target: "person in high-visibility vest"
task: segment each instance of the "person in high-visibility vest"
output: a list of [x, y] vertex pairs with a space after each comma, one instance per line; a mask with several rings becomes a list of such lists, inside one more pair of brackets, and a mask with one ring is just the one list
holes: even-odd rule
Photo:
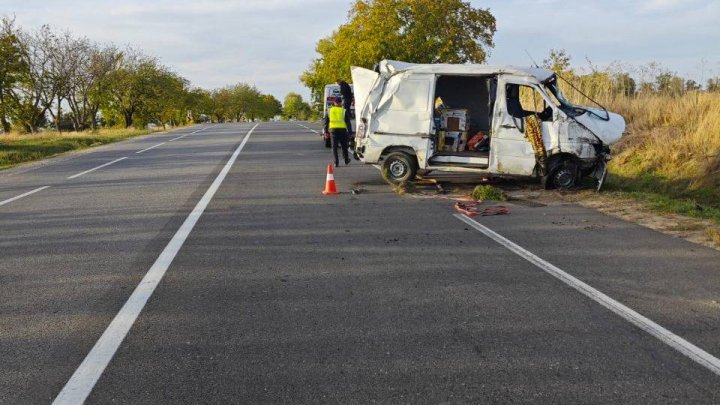
[[339, 164], [338, 147], [342, 147], [342, 154], [346, 165], [350, 163], [348, 148], [349, 148], [349, 141], [348, 130], [345, 118], [347, 112], [342, 106], [342, 99], [338, 97], [334, 100], [334, 105], [328, 109], [327, 113], [324, 119], [324, 131], [329, 132], [332, 136], [332, 148], [336, 168]]

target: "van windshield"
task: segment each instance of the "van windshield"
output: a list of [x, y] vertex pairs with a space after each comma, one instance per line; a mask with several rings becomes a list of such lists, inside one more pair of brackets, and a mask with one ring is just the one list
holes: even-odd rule
[[[576, 106], [571, 103], [563, 94], [558, 83], [556, 74], [542, 83], [552, 96], [557, 106], [570, 117], [576, 117], [588, 113], [595, 116], [601, 120], [608, 121], [610, 118], [608, 111], [601, 105], [578, 90], [578, 92], [590, 101], [598, 106], [600, 110]], [[578, 89], [573, 86], [568, 81], [568, 84], [576, 90]]]
[[580, 107], [574, 105], [566, 99], [561, 90], [557, 82], [557, 78], [554, 74], [550, 79], [547, 80], [543, 83], [546, 88], [553, 97], [553, 100], [561, 110], [570, 116], [578, 116], [583, 114], [587, 111]]

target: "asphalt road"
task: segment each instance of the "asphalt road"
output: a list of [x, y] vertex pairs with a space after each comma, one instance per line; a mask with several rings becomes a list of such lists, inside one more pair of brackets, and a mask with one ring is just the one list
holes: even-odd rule
[[[340, 196], [321, 195], [330, 154], [309, 123], [261, 123], [247, 136], [252, 124], [211, 124], [140, 138], [0, 174], [0, 404], [48, 403], [79, 386], [89, 389], [88, 403], [470, 403], [499, 402], [590, 403], [720, 403], [720, 376], [687, 353], [649, 333], [550, 274], [542, 267], [455, 217], [451, 201], [398, 196], [382, 181], [377, 169], [354, 162], [335, 170]], [[720, 352], [720, 253], [574, 205], [539, 206], [510, 202], [511, 215], [479, 218], [477, 222], [665, 328], [673, 339], [685, 338], [713, 360]], [[166, 273], [141, 280], [159, 268]], [[76, 370], [90, 370], [76, 381]], [[98, 348], [97, 341], [119, 343]], [[129, 333], [115, 326], [125, 321]], [[136, 298], [145, 290], [147, 303]]]

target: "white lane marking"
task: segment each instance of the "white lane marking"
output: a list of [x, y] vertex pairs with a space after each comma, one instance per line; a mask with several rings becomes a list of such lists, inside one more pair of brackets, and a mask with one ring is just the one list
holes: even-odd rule
[[145, 152], [165, 144], [167, 142], [163, 142], [158, 144], [144, 149], [136, 152], [134, 153], [139, 154]]
[[302, 127], [309, 130], [314, 133], [319, 134], [319, 131], [313, 129], [306, 126], [302, 124], [296, 123], [298, 125], [301, 127]]
[[121, 161], [127, 159], [127, 157], [123, 157], [118, 159], [117, 159], [107, 163], [101, 165], [96, 167], [71, 176], [67, 177], [67, 179], [74, 179], [81, 176], [97, 170], [108, 166]]
[[168, 142], [172, 142], [183, 138], [197, 133], [209, 128], [210, 127], [205, 127], [190, 133], [174, 138], [168, 141]]
[[454, 213], [454, 216], [505, 247], [509, 250], [533, 264], [599, 304], [613, 312], [706, 368], [720, 377], [720, 359], [717, 358], [644, 316], [562, 270], [495, 232], [489, 228], [464, 215]]
[[51, 186], [43, 186], [17, 196], [3, 201], [0, 201], [0, 206], [6, 205], [7, 204], [38, 192], [46, 189], [50, 187]]
[[247, 134], [216, 178], [157, 259], [91, 350], [55, 399], [53, 404], [80, 404], [85, 401], [117, 350], [182, 246], [221, 184], [247, 142], [252, 133], [259, 124], [256, 124]]

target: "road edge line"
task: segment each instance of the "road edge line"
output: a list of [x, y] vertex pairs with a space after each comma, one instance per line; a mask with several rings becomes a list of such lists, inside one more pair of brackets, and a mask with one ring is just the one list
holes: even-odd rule
[[720, 377], [720, 359], [705, 351], [646, 317], [637, 312], [541, 258], [478, 222], [464, 215], [458, 214], [452, 214], [457, 218], [506, 248], [579, 292], [594, 301], [671, 347]]
[[182, 246], [222, 183], [253, 132], [260, 124], [256, 124], [248, 132], [218, 175], [148, 271], [126, 302], [111, 322], [83, 361], [70, 378], [53, 402], [54, 405], [83, 403], [89, 395], [154, 291]]

